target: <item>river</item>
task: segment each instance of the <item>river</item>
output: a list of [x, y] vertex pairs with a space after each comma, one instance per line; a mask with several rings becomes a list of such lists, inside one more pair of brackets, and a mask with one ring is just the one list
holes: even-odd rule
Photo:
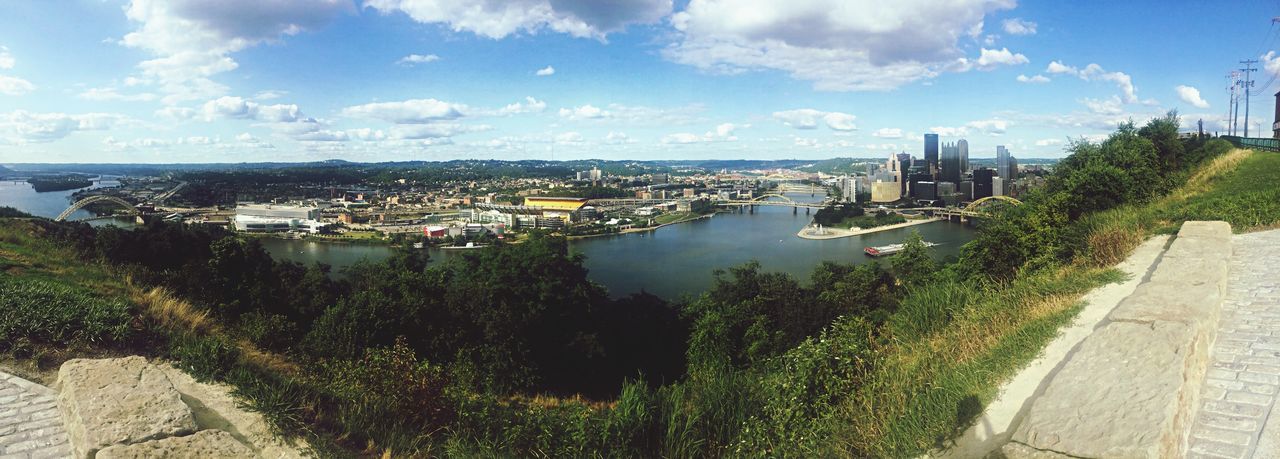
[[[105, 176], [93, 179], [93, 184], [89, 187], [80, 189], [45, 192], [36, 192], [29, 183], [22, 181], [6, 180], [0, 182], [0, 206], [8, 206], [33, 215], [51, 218], [55, 218], [73, 203], [71, 196], [78, 191], [119, 185], [118, 181], [109, 176]], [[132, 218], [115, 220], [97, 220], [90, 223], [96, 226], [114, 224], [126, 226], [134, 225]], [[92, 213], [83, 209], [79, 209], [70, 216], [70, 220], [93, 217]]]
[[[822, 261], [859, 264], [874, 261], [861, 251], [865, 246], [898, 243], [913, 230], [918, 231], [926, 241], [938, 243], [932, 250], [937, 259], [958, 255], [960, 247], [974, 236], [972, 228], [958, 223], [938, 222], [858, 236], [826, 240], [806, 240], [794, 235], [810, 221], [803, 210], [794, 215], [790, 207], [759, 206], [754, 213], [721, 213], [711, 218], [667, 226], [653, 231], [582, 239], [570, 241], [570, 252], [584, 255], [591, 280], [604, 285], [614, 297], [644, 291], [669, 299], [698, 294], [708, 289], [714, 281], [713, 271], [757, 260], [766, 271], [781, 271], [807, 282], [814, 267]], [[280, 258], [306, 263], [323, 262], [334, 266], [335, 271], [366, 257], [377, 260], [389, 257], [390, 249], [383, 246], [326, 243], [301, 240], [263, 239], [267, 249]], [[437, 261], [459, 255], [464, 251], [431, 249], [430, 256]], [[807, 195], [794, 195], [793, 200], [812, 199]]]
[[[958, 223], [940, 222], [852, 237], [826, 240], [799, 239], [795, 234], [809, 222], [809, 216], [802, 210], [794, 215], [790, 207], [759, 206], [753, 212], [720, 213], [711, 218], [667, 226], [653, 231], [574, 240], [569, 243], [571, 252], [583, 255], [592, 280], [604, 285], [614, 297], [644, 291], [669, 299], [698, 294], [712, 286], [714, 271], [756, 260], [768, 271], [782, 271], [806, 282], [819, 262], [865, 263], [873, 260], [861, 251], [865, 246], [898, 243], [913, 230], [919, 231], [925, 240], [940, 244], [932, 249], [937, 259], [958, 255], [960, 246], [973, 237], [972, 228]], [[389, 256], [392, 249], [385, 246], [265, 238], [262, 243], [276, 258], [309, 264], [319, 262], [329, 264], [337, 271], [362, 259], [380, 260]], [[65, 209], [74, 190], [37, 193], [26, 182], [0, 181], [0, 205], [11, 206], [32, 214], [52, 218]], [[430, 255], [436, 262], [460, 255], [465, 251], [430, 249]], [[114, 180], [95, 182], [95, 187], [116, 185]], [[797, 201], [813, 200], [809, 195], [790, 195]], [[87, 211], [79, 210], [72, 218], [91, 217]]]

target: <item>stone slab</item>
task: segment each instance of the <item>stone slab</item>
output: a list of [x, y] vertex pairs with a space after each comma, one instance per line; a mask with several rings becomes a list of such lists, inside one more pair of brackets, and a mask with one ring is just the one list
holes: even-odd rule
[[[1155, 458], [1182, 456], [1186, 430], [1191, 416], [1184, 407], [1194, 405], [1200, 388], [1187, 386], [1184, 382], [1198, 372], [1203, 373], [1209, 343], [1197, 342], [1197, 333], [1187, 324], [1159, 322], [1148, 324], [1113, 321], [1086, 339], [1076, 353], [1053, 378], [1028, 411], [1012, 439], [1040, 451], [1051, 451], [1078, 457]], [[1013, 455], [1008, 457], [1036, 457]]]
[[95, 457], [99, 459], [155, 459], [178, 458], [231, 459], [255, 457], [255, 452], [239, 442], [228, 432], [213, 429], [200, 431], [188, 436], [167, 438], [139, 443], [109, 446], [98, 452]]
[[63, 364], [58, 373], [58, 403], [76, 457], [91, 458], [98, 450], [112, 445], [136, 443], [192, 433], [198, 428], [193, 414], [165, 373], [158, 367], [137, 356], [115, 359], [73, 359]]

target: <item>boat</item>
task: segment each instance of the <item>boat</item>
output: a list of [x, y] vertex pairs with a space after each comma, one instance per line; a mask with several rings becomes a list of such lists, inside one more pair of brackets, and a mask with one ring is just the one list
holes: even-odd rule
[[[905, 244], [890, 244], [890, 245], [875, 247], [865, 247], [864, 252], [868, 255], [873, 257], [888, 256], [900, 252], [905, 248]], [[925, 242], [923, 244], [927, 247], [932, 247], [938, 245], [937, 243]]]

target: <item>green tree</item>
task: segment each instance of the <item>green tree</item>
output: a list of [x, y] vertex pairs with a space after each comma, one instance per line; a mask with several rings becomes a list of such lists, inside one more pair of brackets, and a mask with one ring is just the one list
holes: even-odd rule
[[931, 275], [936, 271], [936, 264], [930, 255], [930, 250], [925, 244], [918, 231], [913, 230], [903, 242], [904, 246], [902, 251], [892, 257], [890, 261], [894, 276], [904, 285], [911, 285], [926, 282]]

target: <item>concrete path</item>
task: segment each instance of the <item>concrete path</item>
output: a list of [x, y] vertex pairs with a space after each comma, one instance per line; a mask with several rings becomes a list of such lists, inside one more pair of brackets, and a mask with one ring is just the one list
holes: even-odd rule
[[0, 371], [0, 459], [37, 458], [63, 458], [72, 456], [72, 451], [56, 403], [56, 392], [48, 388]]
[[1189, 441], [1190, 457], [1213, 458], [1280, 458], [1280, 413], [1273, 409], [1280, 387], [1280, 229], [1233, 236], [1233, 251], [1217, 341], [1211, 351], [1211, 365], [1201, 397], [1203, 404], [1196, 417]]

